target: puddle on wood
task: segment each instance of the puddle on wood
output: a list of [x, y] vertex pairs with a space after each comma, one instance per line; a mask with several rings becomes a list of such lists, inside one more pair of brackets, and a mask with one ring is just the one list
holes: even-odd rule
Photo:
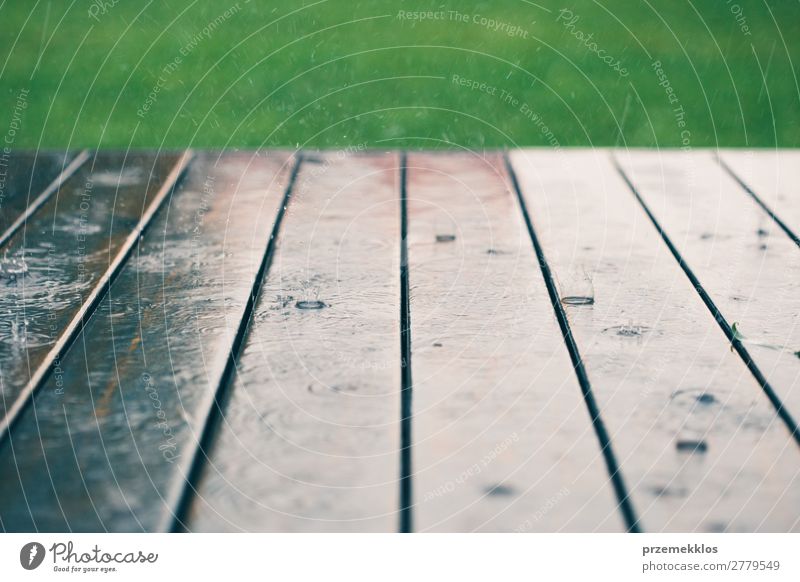
[[325, 303], [319, 300], [301, 300], [296, 302], [295, 307], [302, 310], [318, 310], [327, 307]]
[[566, 296], [561, 298], [561, 303], [565, 305], [580, 306], [588, 306], [593, 305], [595, 301], [594, 297], [588, 296]]
[[452, 242], [456, 240], [456, 236], [452, 234], [437, 234], [436, 237], [436, 242], [439, 243], [448, 242]]
[[676, 450], [680, 452], [691, 453], [697, 453], [702, 454], [707, 452], [708, 446], [706, 442], [702, 440], [680, 440], [676, 442]]

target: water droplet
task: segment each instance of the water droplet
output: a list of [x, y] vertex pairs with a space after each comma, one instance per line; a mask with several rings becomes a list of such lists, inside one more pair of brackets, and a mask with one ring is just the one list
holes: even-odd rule
[[0, 261], [0, 277], [15, 278], [19, 275], [24, 274], [28, 272], [28, 264], [22, 259], [12, 258], [8, 258], [6, 254]]
[[452, 234], [437, 234], [436, 237], [436, 242], [452, 242], [456, 240], [456, 236]]
[[586, 296], [566, 296], [561, 299], [562, 304], [568, 305], [579, 306], [593, 305], [595, 301], [594, 302], [594, 297]]
[[672, 488], [668, 486], [655, 486], [650, 489], [652, 493], [658, 497], [674, 497], [678, 498], [685, 497], [687, 493], [685, 489], [681, 488]]
[[506, 485], [500, 484], [495, 485], [485, 489], [486, 494], [492, 496], [510, 496], [515, 494], [515, 490], [511, 487]]
[[18, 316], [16, 320], [11, 322], [11, 331], [12, 339], [15, 343], [24, 345], [27, 341], [27, 329], [28, 321], [25, 319], [21, 320]]
[[308, 310], [316, 310], [321, 309], [327, 307], [325, 303], [319, 300], [301, 300], [296, 302], [295, 306], [299, 309]]
[[706, 442], [702, 440], [678, 440], [676, 443], [676, 448], [679, 452], [696, 453], [704, 453], [708, 451], [708, 446]]
[[716, 402], [716, 398], [712, 394], [708, 393], [702, 393], [696, 397], [698, 403], [705, 404], [712, 404]]

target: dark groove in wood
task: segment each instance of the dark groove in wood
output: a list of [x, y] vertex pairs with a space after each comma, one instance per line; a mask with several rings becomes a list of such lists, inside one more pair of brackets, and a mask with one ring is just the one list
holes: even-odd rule
[[618, 504], [628, 531], [632, 533], [639, 533], [641, 530], [636, 513], [612, 446], [610, 436], [605, 426], [577, 345], [573, 336], [566, 313], [560, 300], [554, 278], [535, 230], [516, 175], [507, 152], [503, 152], [503, 157], [507, 171], [511, 180], [528, 232], [534, 247], [550, 300], [583, 395], [584, 400], [589, 412], [619, 504]]
[[775, 213], [756, 193], [745, 181], [736, 174], [733, 170], [719, 155], [714, 155], [715, 158], [718, 163], [767, 214], [784, 232], [799, 248], [800, 246], [800, 237], [792, 231], [790, 227], [783, 222]]
[[202, 421], [199, 442], [183, 467], [187, 469], [185, 482], [181, 483], [173, 501], [168, 503], [174, 510], [167, 517], [170, 522], [160, 529], [173, 532], [188, 532], [187, 517], [193, 499], [197, 491], [196, 487], [211, 450], [219, 423], [223, 416], [223, 408], [229, 385], [233, 383], [238, 358], [244, 346], [260, 291], [273, 260], [282, 222], [291, 199], [292, 193], [303, 159], [302, 153], [298, 153], [285, 190], [283, 200], [277, 213], [269, 241], [257, 272], [224, 368], [211, 401], [207, 407], [205, 417]]
[[82, 150], [75, 158], [70, 161], [62, 171], [45, 189], [41, 194], [30, 203], [26, 209], [0, 236], [0, 246], [3, 246], [27, 221], [52, 195], [60, 189], [61, 185], [79, 169], [90, 157], [88, 150]]
[[145, 232], [160, 208], [179, 183], [193, 155], [189, 149], [178, 160], [163, 184], [114, 259], [69, 324], [62, 332], [58, 340], [53, 346], [40, 366], [36, 370], [23, 390], [7, 410], [5, 415], [0, 421], [0, 445], [7, 438], [12, 427], [31, 402], [36, 392], [47, 380], [61, 354], [66, 354], [100, 304], [123, 267], [141, 237]]
[[412, 405], [413, 387], [411, 361], [411, 325], [408, 256], [407, 238], [408, 234], [407, 185], [407, 152], [402, 152], [400, 161], [401, 247], [400, 277], [401, 285], [400, 311], [401, 355], [401, 435], [399, 532], [404, 533], [413, 532], [413, 493], [412, 470], [412, 419], [413, 409]]
[[688, 278], [732, 346], [739, 355], [762, 389], [789, 431], [792, 438], [800, 445], [800, 432], [796, 421], [785, 407], [777, 394], [756, 364], [743, 344], [736, 336], [732, 328], [701, 283], [664, 230], [642, 197], [614, 156], [612, 160], [616, 169], [654, 226], [664, 242]]

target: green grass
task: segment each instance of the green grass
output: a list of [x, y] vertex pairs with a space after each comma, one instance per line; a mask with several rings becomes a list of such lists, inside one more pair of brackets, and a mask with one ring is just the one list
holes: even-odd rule
[[[321, 1], [312, 3], [200, 0], [196, 2], [105, 0], [105, 14], [92, 1], [8, 0], [0, 4], [0, 91], [3, 106], [0, 133], [7, 137], [18, 104], [13, 147], [230, 147], [283, 146], [326, 147], [361, 145], [368, 147], [498, 147], [526, 145], [731, 146], [800, 147], [800, 95], [797, 66], [800, 61], [800, 3], [793, 1], [731, 0], [613, 0], [454, 2]], [[629, 73], [623, 77], [574, 36], [580, 30]], [[397, 17], [401, 9], [445, 11], [445, 20], [415, 22]], [[520, 27], [515, 37], [473, 21], [477, 15]], [[651, 64], [659, 60], [677, 101], [673, 105]], [[564, 6], [580, 17], [569, 30], [558, 16]], [[487, 84], [485, 92], [453, 83], [454, 76]], [[142, 108], [161, 77], [161, 88], [146, 113]], [[745, 20], [739, 23], [731, 8], [738, 5]], [[673, 109], [680, 106], [684, 112], [682, 127]], [[451, 18], [449, 10], [466, 16], [467, 22]], [[201, 34], [216, 19], [212, 32]]]

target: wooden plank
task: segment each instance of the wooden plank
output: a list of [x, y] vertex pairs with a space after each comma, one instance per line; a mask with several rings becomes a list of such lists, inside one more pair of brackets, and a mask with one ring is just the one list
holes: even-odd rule
[[262, 531], [393, 531], [397, 526], [400, 417], [399, 278], [399, 209], [397, 155], [349, 155], [333, 152], [310, 157], [301, 168], [282, 227], [272, 266], [262, 290], [216, 442], [189, 515], [189, 529], [204, 531], [235, 530]]
[[85, 151], [78, 152], [24, 151], [14, 150], [8, 154], [0, 154], [0, 245], [4, 244], [51, 195], [57, 191], [61, 184], [89, 159], [89, 153]]
[[3, 397], [0, 409], [0, 442], [43, 379], [59, 364], [61, 356], [94, 308], [120, 264], [138, 237], [137, 228], [155, 209], [166, 194], [164, 188], [177, 178], [183, 158], [177, 154], [126, 154], [121, 152], [98, 154], [62, 185], [56, 193], [11, 236], [4, 250], [3, 262], [7, 280], [6, 292], [0, 296], [0, 313], [5, 313], [4, 341], [0, 345], [0, 391]]
[[532, 245], [500, 156], [493, 154], [482, 157], [467, 154], [409, 155], [408, 213], [413, 389], [413, 455], [415, 518], [419, 531], [579, 531], [620, 530], [624, 528], [590, 417], [554, 315]]
[[752, 198], [742, 194], [740, 187], [709, 155], [696, 155], [679, 151], [665, 152], [632, 151], [619, 154], [620, 163], [632, 184], [663, 229], [721, 316], [721, 325], [731, 328], [729, 333], [743, 339], [733, 344], [745, 359], [750, 358], [752, 373], [763, 376], [766, 393], [772, 397], [776, 408], [784, 406], [782, 414], [787, 425], [796, 427], [800, 411], [800, 278], [800, 253], [793, 241], [777, 228]]
[[778, 226], [800, 246], [800, 196], [797, 192], [800, 187], [800, 151], [794, 150], [720, 150], [718, 155], [723, 167], [737, 179], [744, 190], [752, 195], [762, 206], [764, 211], [771, 215]]
[[800, 452], [759, 386], [735, 352], [663, 241], [612, 164], [608, 150], [530, 150], [511, 153], [530, 213], [563, 297], [591, 297], [592, 305], [566, 305], [572, 329], [617, 453], [635, 508], [645, 530], [653, 531], [792, 531], [800, 528]]
[[166, 529], [185, 479], [186, 461], [194, 450], [210, 392], [214, 393], [269, 235], [278, 208], [282, 202], [286, 155], [228, 154], [217, 163], [216, 154], [205, 154], [194, 162], [181, 188], [158, 215], [71, 350], [61, 359], [61, 373], [52, 375], [12, 431], [10, 442], [0, 450], [0, 470], [8, 477], [0, 482], [0, 518], [6, 530], [75, 531], [149, 531]]

